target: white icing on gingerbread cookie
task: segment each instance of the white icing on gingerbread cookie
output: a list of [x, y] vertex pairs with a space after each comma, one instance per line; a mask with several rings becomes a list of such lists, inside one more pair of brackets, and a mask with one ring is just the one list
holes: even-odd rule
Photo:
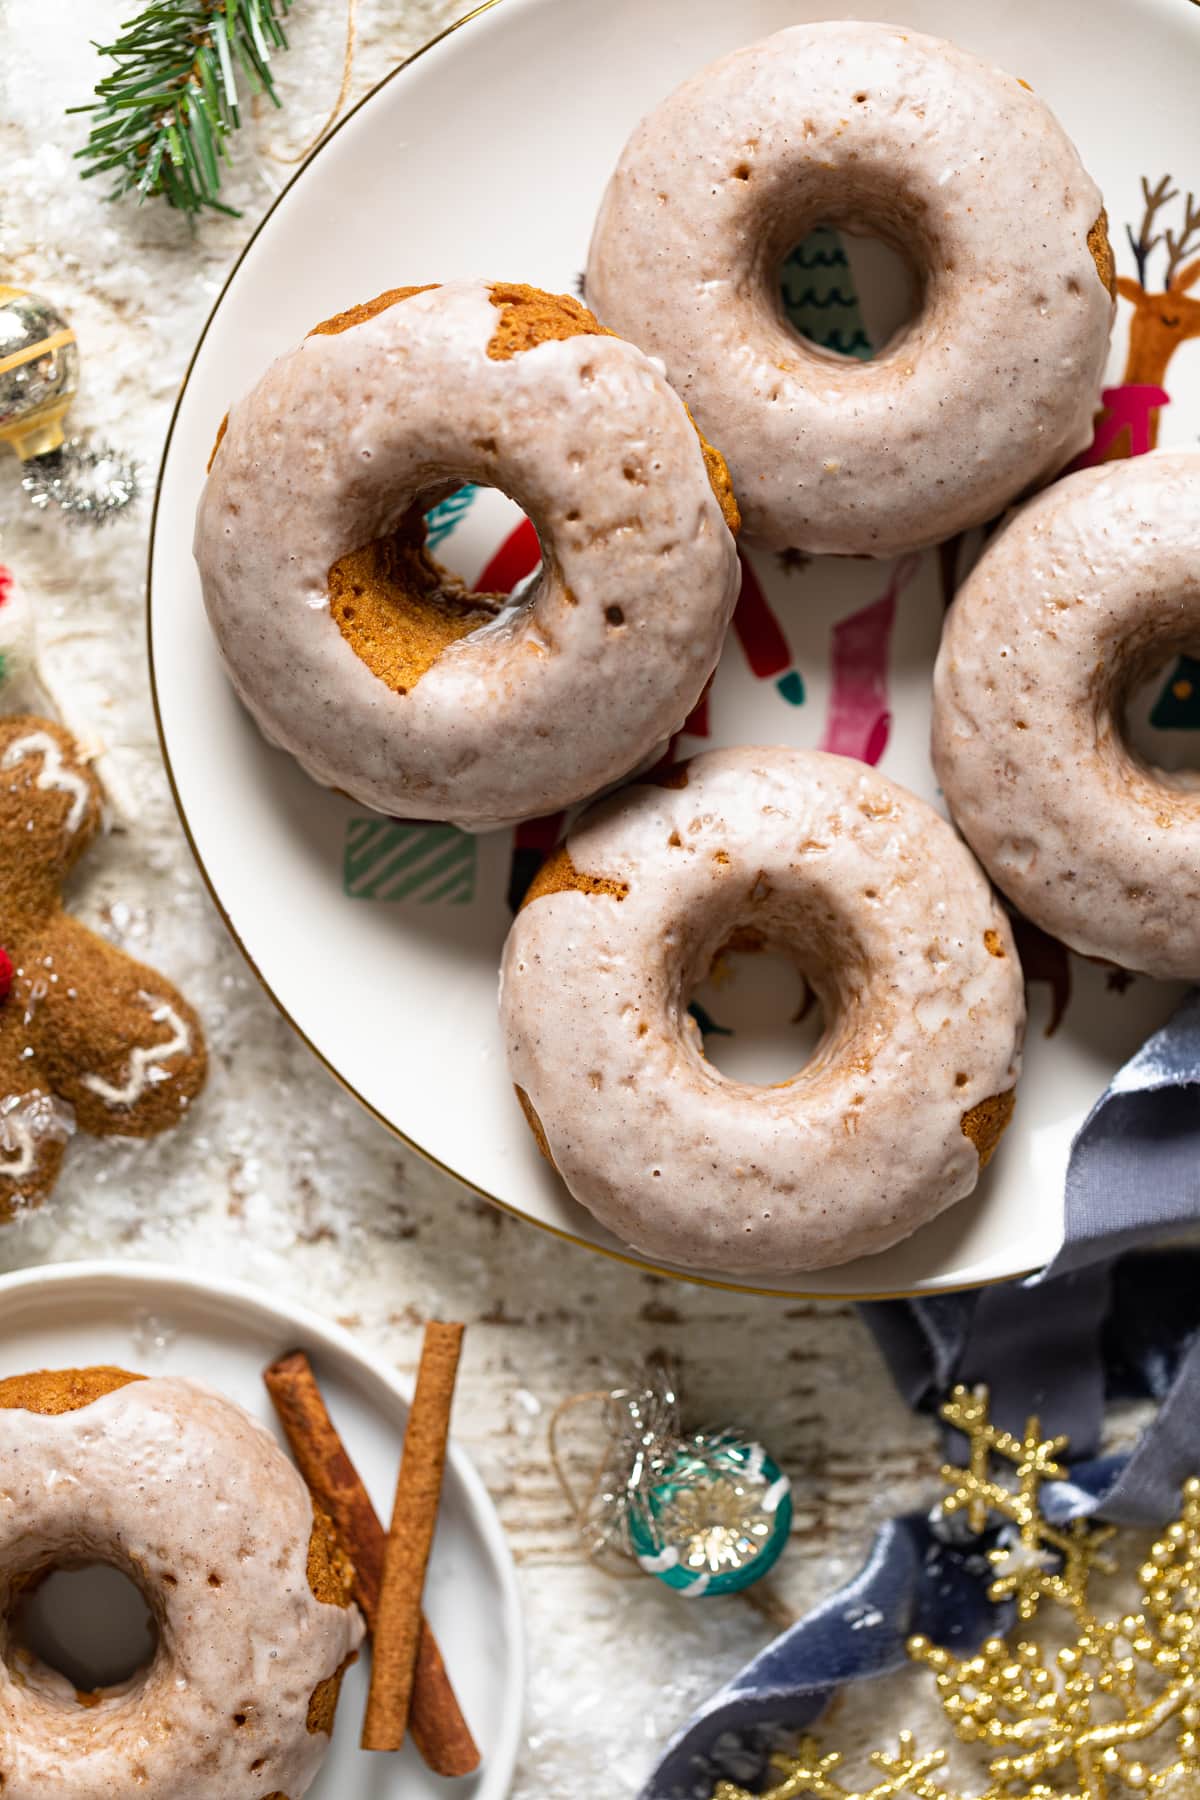
[[0, 1178], [18, 1181], [33, 1174], [38, 1165], [41, 1146], [48, 1142], [65, 1142], [72, 1134], [74, 1127], [71, 1109], [50, 1095], [34, 1089], [25, 1093], [0, 1097]]
[[11, 770], [30, 757], [37, 756], [42, 759], [42, 767], [36, 778], [36, 785], [44, 791], [60, 791], [70, 796], [72, 802], [64, 827], [70, 835], [77, 831], [87, 812], [91, 796], [91, 790], [85, 778], [66, 764], [58, 741], [47, 732], [37, 731], [15, 740], [7, 746], [0, 764], [0, 769]]
[[192, 1037], [188, 1025], [170, 1003], [144, 991], [138, 996], [148, 1008], [153, 1022], [167, 1025], [172, 1035], [159, 1043], [147, 1047], [135, 1046], [130, 1055], [127, 1075], [119, 1087], [92, 1073], [82, 1076], [82, 1085], [111, 1107], [127, 1108], [136, 1104], [151, 1086], [170, 1079], [172, 1074], [165, 1066], [174, 1057], [188, 1053], [192, 1045]]

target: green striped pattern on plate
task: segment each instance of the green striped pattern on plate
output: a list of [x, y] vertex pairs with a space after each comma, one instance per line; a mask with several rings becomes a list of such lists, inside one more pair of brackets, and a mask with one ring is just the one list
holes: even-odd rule
[[474, 896], [476, 876], [476, 839], [451, 826], [438, 824], [400, 824], [377, 817], [353, 818], [347, 825], [343, 856], [343, 891], [351, 899], [397, 902], [467, 904]]

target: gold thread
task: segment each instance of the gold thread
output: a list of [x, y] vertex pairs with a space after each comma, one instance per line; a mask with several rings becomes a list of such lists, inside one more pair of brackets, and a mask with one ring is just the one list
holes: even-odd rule
[[[595, 1465], [584, 1499], [580, 1496], [568, 1474], [559, 1441], [559, 1428], [568, 1414], [580, 1406], [601, 1404], [609, 1399], [609, 1390], [600, 1389], [567, 1396], [556, 1405], [548, 1425], [548, 1445], [552, 1466], [582, 1542], [590, 1511], [599, 1493], [607, 1465], [607, 1456], [602, 1453]], [[604, 1574], [615, 1579], [638, 1579], [642, 1572], [627, 1560], [613, 1557], [602, 1559], [594, 1554], [590, 1560]]]
[[345, 104], [351, 85], [355, 56], [357, 29], [357, 0], [347, 0], [346, 38], [340, 87], [332, 108], [316, 133], [298, 152], [284, 153], [267, 146], [263, 153], [273, 160], [283, 165], [293, 165], [303, 162], [319, 145], [335, 124]]

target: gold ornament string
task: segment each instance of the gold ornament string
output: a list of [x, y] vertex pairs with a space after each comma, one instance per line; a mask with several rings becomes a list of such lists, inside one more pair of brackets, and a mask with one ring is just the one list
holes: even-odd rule
[[336, 123], [347, 101], [351, 88], [355, 58], [357, 34], [357, 0], [347, 0], [346, 34], [340, 87], [332, 108], [314, 136], [297, 151], [286, 153], [267, 145], [262, 153], [281, 165], [294, 165], [302, 162], [314, 151]]

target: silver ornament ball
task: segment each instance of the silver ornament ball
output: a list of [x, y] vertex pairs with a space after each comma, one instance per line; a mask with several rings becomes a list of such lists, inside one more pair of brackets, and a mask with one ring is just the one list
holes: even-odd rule
[[62, 421], [78, 387], [79, 359], [74, 332], [60, 313], [45, 300], [27, 291], [0, 285], [0, 441], [7, 441], [23, 461], [57, 448], [63, 439]]

